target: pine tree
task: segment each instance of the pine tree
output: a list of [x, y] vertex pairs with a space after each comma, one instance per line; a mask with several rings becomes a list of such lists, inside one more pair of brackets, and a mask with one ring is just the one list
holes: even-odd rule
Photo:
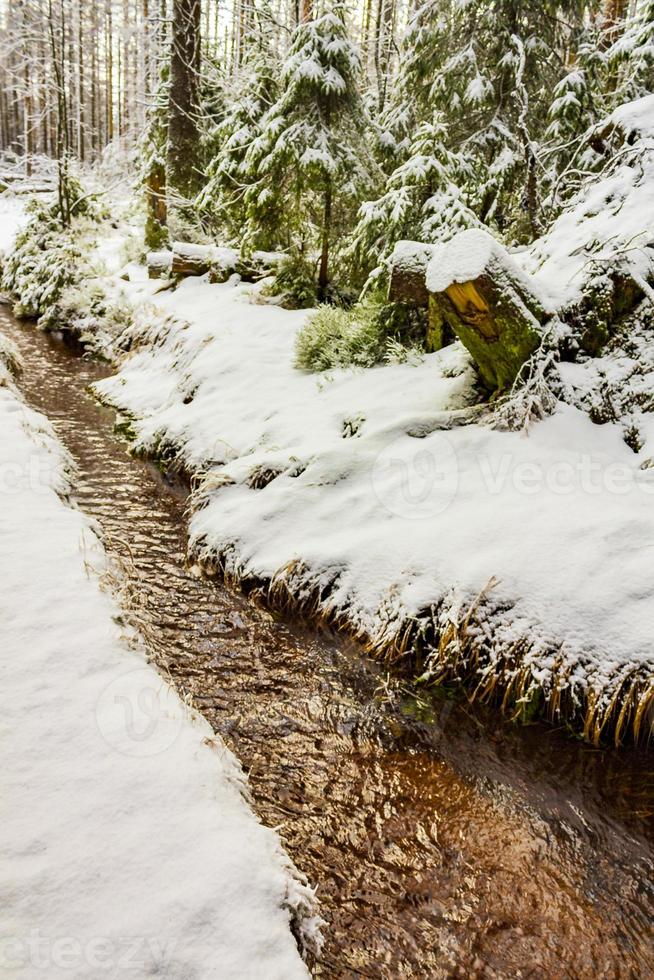
[[343, 227], [348, 205], [351, 209], [369, 179], [374, 165], [365, 143], [366, 118], [358, 88], [360, 64], [357, 50], [347, 37], [342, 4], [337, 4], [329, 12], [296, 27], [291, 48], [282, 70], [283, 93], [264, 118], [261, 136], [255, 140], [247, 154], [246, 163], [251, 184], [247, 196], [251, 235], [270, 234], [265, 225], [270, 213], [286, 215], [283, 225], [276, 230], [277, 244], [282, 247], [310, 247], [317, 243], [320, 250], [319, 287], [323, 294], [328, 284], [330, 249], [335, 232]]
[[597, 155], [589, 144], [589, 134], [606, 112], [606, 102], [604, 89], [605, 62], [598, 44], [598, 31], [592, 26], [578, 48], [575, 61], [553, 90], [553, 100], [549, 109], [549, 123], [545, 133], [546, 145], [542, 156], [546, 164], [542, 175], [545, 213], [550, 220], [556, 217], [566, 200], [575, 192], [586, 175], [596, 165]]
[[551, 142], [546, 151], [548, 166], [543, 182], [547, 193], [546, 203], [549, 217], [553, 218], [589, 175], [604, 165], [604, 157], [594, 149], [594, 140], [589, 138], [594, 130], [615, 107], [650, 93], [654, 86], [654, 2], [645, 3], [630, 20], [624, 18], [624, 3], [608, 0], [601, 15], [588, 25], [578, 47], [575, 59], [569, 70], [554, 88], [554, 97], [549, 111], [550, 121], [545, 136]]
[[139, 178], [144, 188], [146, 205], [145, 244], [148, 250], [158, 250], [168, 242], [166, 191], [166, 160], [169, 96], [168, 65], [162, 67], [159, 83], [151, 97], [147, 112], [146, 129], [141, 145]]
[[489, 0], [483, 3], [426, 0], [413, 13], [402, 49], [399, 74], [392, 101], [381, 123], [385, 149], [400, 159], [408, 150], [408, 141], [417, 124], [431, 117], [434, 109], [441, 111], [448, 126], [450, 145], [458, 147], [471, 163], [470, 200], [481, 219], [518, 238], [532, 238], [539, 227], [538, 177], [540, 168], [538, 139], [546, 125], [552, 87], [561, 77], [561, 51], [574, 42], [582, 23], [583, 5], [577, 0], [542, 0], [539, 4], [522, 0]]
[[432, 122], [420, 125], [409, 145], [406, 158], [388, 178], [383, 195], [376, 200], [362, 203], [359, 213], [359, 220], [353, 234], [351, 248], [359, 263], [366, 271], [373, 265], [381, 263], [391, 252], [396, 240], [411, 239], [431, 243], [448, 239], [458, 231], [479, 224], [474, 214], [467, 205], [460, 186], [470, 175], [470, 168], [461, 154], [448, 148], [447, 129], [440, 114], [436, 114]]
[[[244, 62], [232, 86], [231, 101], [222, 117], [211, 130], [208, 140], [215, 149], [207, 168], [207, 182], [199, 194], [197, 202], [206, 229], [236, 244], [241, 242], [247, 220], [247, 208], [245, 197], [248, 187], [248, 169], [246, 162], [248, 150], [262, 134], [262, 121], [279, 94], [279, 66], [274, 55], [261, 41], [247, 49]], [[263, 228], [272, 228], [281, 218], [280, 213], [268, 213], [262, 223]], [[267, 248], [271, 243], [262, 234], [257, 244]]]

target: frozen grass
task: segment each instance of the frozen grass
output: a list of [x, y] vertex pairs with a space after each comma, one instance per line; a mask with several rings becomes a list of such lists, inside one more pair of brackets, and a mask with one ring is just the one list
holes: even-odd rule
[[[623, 665], [607, 678], [601, 670], [594, 678], [592, 668], [584, 675], [575, 670], [556, 646], [546, 650], [526, 632], [520, 635], [506, 629], [506, 606], [492, 597], [498, 582], [493, 579], [465, 606], [452, 594], [414, 616], [405, 616], [391, 600], [381, 611], [374, 633], [362, 626], [354, 608], [343, 602], [339, 574], [326, 575], [296, 560], [266, 580], [250, 574], [234, 547], [228, 547], [218, 554], [201, 539], [195, 540], [190, 556], [206, 571], [254, 600], [283, 613], [354, 637], [372, 658], [390, 665], [410, 667], [421, 684], [462, 686], [469, 701], [492, 705], [521, 724], [543, 718], [594, 744], [649, 743], [654, 715], [654, 682], [650, 665]], [[550, 661], [545, 681], [542, 662]]]

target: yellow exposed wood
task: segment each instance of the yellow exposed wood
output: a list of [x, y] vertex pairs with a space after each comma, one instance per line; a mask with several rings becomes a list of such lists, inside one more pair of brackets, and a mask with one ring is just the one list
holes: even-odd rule
[[446, 292], [462, 320], [468, 325], [478, 331], [481, 336], [488, 340], [495, 340], [499, 338], [499, 334], [495, 321], [488, 304], [473, 282], [469, 281], [465, 283], [453, 283], [447, 288]]

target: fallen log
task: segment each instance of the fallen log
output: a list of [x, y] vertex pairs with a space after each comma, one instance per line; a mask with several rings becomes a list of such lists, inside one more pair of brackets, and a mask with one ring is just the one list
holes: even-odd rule
[[172, 246], [170, 274], [177, 279], [208, 274], [212, 283], [226, 282], [232, 274], [238, 274], [244, 281], [254, 282], [274, 273], [285, 256], [284, 253], [256, 251], [250, 254], [242, 255], [234, 248], [222, 246], [190, 243], [174, 242]]
[[483, 383], [490, 391], [503, 391], [511, 385], [525, 362], [541, 343], [543, 323], [550, 317], [526, 274], [518, 267], [509, 254], [492, 236], [480, 229], [470, 229], [460, 233], [448, 242], [434, 247], [426, 270], [426, 287], [429, 294], [431, 331], [449, 327], [470, 352], [477, 365]]
[[[238, 260], [238, 253], [235, 249], [193, 243], [173, 242], [171, 273], [174, 278], [185, 278], [191, 276], [200, 276], [212, 271], [218, 276], [224, 275], [225, 280], [234, 271]], [[217, 277], [215, 281], [224, 281]]]

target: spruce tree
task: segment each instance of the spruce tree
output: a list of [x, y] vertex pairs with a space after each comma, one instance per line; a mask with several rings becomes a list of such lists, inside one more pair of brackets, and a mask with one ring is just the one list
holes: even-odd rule
[[[357, 49], [347, 35], [341, 3], [315, 19], [302, 23], [296, 28], [290, 50], [282, 69], [282, 94], [263, 119], [261, 135], [255, 140], [246, 157], [247, 172], [252, 182], [247, 194], [250, 234], [254, 239], [263, 234], [267, 240], [272, 230], [280, 247], [318, 247], [320, 252], [318, 283], [323, 295], [329, 281], [330, 249], [335, 233], [343, 229], [348, 206], [351, 212], [374, 166], [365, 142], [366, 118], [358, 87], [360, 61]], [[282, 224], [271, 230], [269, 226], [270, 214], [285, 216]]]
[[[248, 187], [248, 175], [247, 154], [254, 141], [261, 136], [263, 119], [279, 95], [279, 64], [272, 52], [260, 41], [247, 49], [246, 58], [230, 91], [230, 101], [223, 116], [211, 130], [208, 139], [215, 150], [207, 167], [207, 181], [198, 196], [197, 204], [204, 224], [207, 230], [227, 241], [240, 245], [247, 219], [247, 208], [245, 197]], [[258, 237], [257, 245], [265, 248], [274, 245], [264, 232], [281, 220], [281, 215], [272, 211], [261, 221], [262, 233]]]
[[470, 199], [480, 219], [519, 239], [533, 238], [539, 223], [538, 179], [540, 165], [538, 140], [546, 125], [552, 89], [561, 76], [561, 50], [574, 45], [582, 25], [584, 5], [577, 0], [488, 0], [484, 3], [426, 0], [412, 14], [400, 58], [400, 70], [392, 102], [382, 121], [385, 147], [391, 148], [400, 160], [408, 151], [409, 141], [417, 123], [430, 119], [434, 109], [441, 111], [447, 124], [451, 146], [459, 149], [471, 164], [469, 184]]
[[612, 41], [606, 53], [606, 61], [609, 74], [609, 96], [612, 108], [622, 103], [650, 94], [654, 89], [654, 0], [646, 0], [638, 6], [634, 15], [625, 26], [624, 32], [616, 37], [611, 36], [613, 32], [608, 27], [608, 33]]
[[440, 114], [436, 114], [432, 122], [421, 124], [409, 144], [405, 159], [388, 178], [384, 192], [378, 199], [361, 204], [359, 220], [352, 237], [352, 250], [362, 268], [366, 271], [389, 256], [396, 241], [403, 239], [412, 239], [429, 243], [446, 240], [462, 229], [475, 226], [478, 222], [465, 200], [460, 186], [470, 175], [470, 168], [463, 156], [448, 147], [447, 129]]

